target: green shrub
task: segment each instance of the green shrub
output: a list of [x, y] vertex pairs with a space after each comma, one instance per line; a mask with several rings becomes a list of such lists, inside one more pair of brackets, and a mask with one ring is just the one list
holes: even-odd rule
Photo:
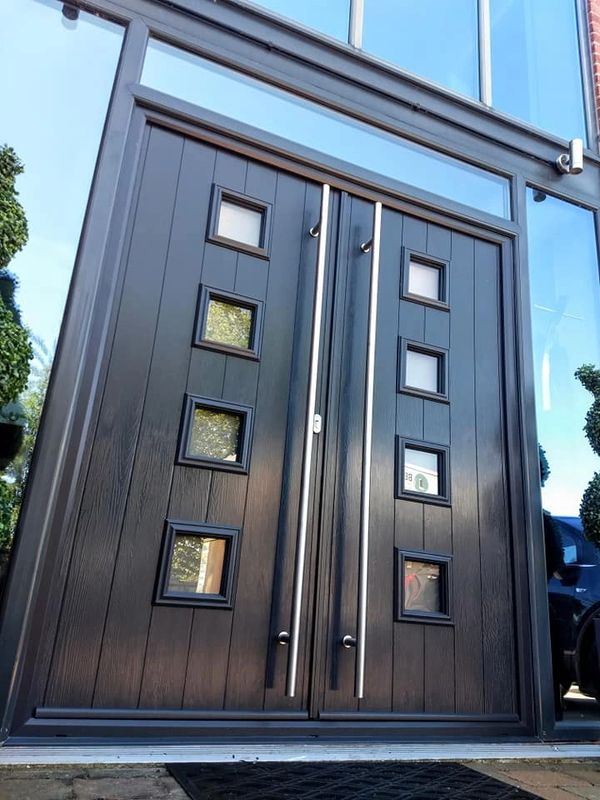
[[10, 310], [5, 307], [4, 303], [0, 299], [0, 407], [16, 399], [26, 386], [29, 374], [29, 363], [33, 355], [32, 349], [27, 331], [16, 323]]
[[15, 187], [16, 177], [24, 171], [24, 166], [12, 148], [5, 145], [0, 148], [0, 269], [6, 268], [16, 253], [24, 247], [28, 239], [28, 228], [24, 210], [17, 198], [18, 194]]
[[[600, 456], [600, 371], [590, 364], [585, 364], [576, 370], [575, 376], [593, 396], [594, 400], [586, 415], [584, 430], [594, 452]], [[580, 507], [580, 514], [585, 534], [589, 540], [600, 546], [600, 473], [596, 472], [593, 477], [583, 495]]]

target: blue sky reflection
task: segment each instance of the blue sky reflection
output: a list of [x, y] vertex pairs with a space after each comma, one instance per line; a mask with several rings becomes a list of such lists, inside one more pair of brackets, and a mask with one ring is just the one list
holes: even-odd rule
[[53, 0], [2, 0], [3, 24], [0, 28], [0, 68], [4, 77], [0, 121], [0, 143], [12, 146], [25, 164], [25, 171], [16, 183], [27, 216], [30, 232], [27, 247], [14, 258], [9, 267], [18, 277], [20, 284], [17, 296], [24, 322], [33, 332], [52, 347], [58, 335], [104, 122], [122, 43], [123, 28], [82, 12], [77, 22], [65, 21], [61, 12], [62, 4]]

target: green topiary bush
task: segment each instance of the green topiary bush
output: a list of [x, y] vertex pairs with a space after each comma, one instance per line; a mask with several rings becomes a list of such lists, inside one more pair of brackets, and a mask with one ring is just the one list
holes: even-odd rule
[[5, 145], [0, 148], [0, 407], [15, 400], [26, 386], [29, 373], [29, 362], [32, 357], [32, 351], [27, 331], [21, 326], [19, 313], [14, 296], [16, 278], [6, 269], [11, 260], [25, 245], [28, 239], [28, 228], [24, 210], [19, 201], [15, 184], [17, 176], [24, 171], [23, 165], [12, 148]]
[[0, 407], [16, 399], [25, 388], [27, 384], [30, 368], [29, 363], [33, 354], [27, 330], [18, 325], [14, 320], [12, 313], [5, 306], [0, 299]]
[[12, 148], [5, 145], [0, 148], [0, 269], [6, 268], [16, 253], [24, 247], [28, 239], [28, 227], [24, 210], [17, 198], [18, 194], [15, 187], [16, 177], [24, 171], [24, 166]]
[[[600, 371], [590, 364], [585, 364], [576, 370], [575, 376], [594, 397], [592, 405], [586, 415], [584, 430], [594, 452], [600, 456]], [[600, 473], [596, 472], [593, 477], [583, 495], [580, 507], [580, 514], [585, 534], [589, 540], [600, 546]]]

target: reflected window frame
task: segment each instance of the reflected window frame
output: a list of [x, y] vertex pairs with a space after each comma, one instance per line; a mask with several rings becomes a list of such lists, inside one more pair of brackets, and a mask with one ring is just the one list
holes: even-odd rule
[[[450, 483], [450, 448], [440, 444], [396, 436], [396, 474], [395, 478], [396, 488], [395, 494], [396, 498], [430, 504], [451, 506]], [[433, 494], [409, 490], [404, 487], [404, 477], [407, 448], [417, 450], [436, 455], [438, 460], [438, 494]]]
[[[448, 371], [449, 367], [449, 351], [443, 348], [408, 339], [400, 336], [398, 342], [398, 380], [397, 391], [404, 394], [408, 394], [443, 403], [449, 403], [448, 389], [449, 383]], [[437, 359], [437, 391], [432, 391], [414, 386], [407, 383], [408, 352], [418, 353]]]
[[[217, 184], [213, 184], [211, 195], [210, 208], [206, 238], [207, 242], [219, 245], [266, 260], [270, 258], [272, 206], [270, 203], [248, 195]], [[228, 237], [218, 233], [221, 205], [224, 202], [259, 213], [262, 217], [259, 244], [255, 245]]]
[[[217, 470], [247, 474], [249, 469], [250, 453], [250, 447], [253, 424], [253, 408], [250, 406], [192, 394], [185, 394], [184, 403], [176, 463], [180, 465], [201, 467]], [[238, 438], [237, 461], [229, 461], [205, 455], [195, 455], [190, 452], [190, 446], [195, 408], [202, 408], [210, 411], [238, 416], [241, 420]]]
[[[239, 527], [166, 519], [163, 537], [163, 544], [160, 556], [154, 603], [156, 605], [195, 606], [228, 609], [233, 609], [238, 560], [239, 542], [241, 531]], [[221, 580], [221, 591], [217, 594], [203, 594], [175, 592], [168, 588], [175, 543], [178, 535], [206, 537], [226, 540], [225, 555]]]
[[[454, 625], [453, 612], [452, 555], [418, 550], [407, 550], [395, 547], [395, 621], [443, 625]], [[440, 603], [442, 610], [437, 612], [409, 609], [405, 608], [405, 589], [404, 585], [405, 561], [415, 561], [425, 564], [431, 563], [440, 566]]]
[[[204, 348], [256, 361], [260, 360], [260, 353], [261, 349], [264, 305], [261, 300], [256, 299], [204, 285], [200, 285], [196, 327], [193, 345]], [[210, 305], [213, 300], [251, 310], [252, 320], [250, 334], [250, 343], [248, 348], [240, 347], [215, 340], [205, 338], [205, 333]]]

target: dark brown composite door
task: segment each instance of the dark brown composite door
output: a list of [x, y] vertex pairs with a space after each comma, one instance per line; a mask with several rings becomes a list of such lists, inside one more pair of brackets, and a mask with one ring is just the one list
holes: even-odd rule
[[[383, 207], [380, 226], [375, 204], [331, 189], [327, 218], [319, 220], [325, 191], [321, 185], [155, 126], [150, 126], [130, 223], [110, 359], [56, 628], [47, 627], [35, 715], [41, 718], [112, 716], [181, 719], [437, 719], [517, 722], [519, 711], [506, 434], [507, 415], [504, 365], [500, 247]], [[320, 293], [318, 265], [323, 268], [323, 309], [319, 348], [312, 331]], [[305, 436], [312, 371], [315, 381], [315, 432]], [[370, 490], [365, 492], [365, 451], [372, 419]], [[305, 491], [306, 549], [297, 546]], [[371, 287], [378, 260], [379, 289], [374, 303]], [[369, 325], [377, 345], [368, 360]], [[373, 408], [369, 408], [369, 367], [373, 380]], [[314, 450], [307, 470], [307, 439]]]

